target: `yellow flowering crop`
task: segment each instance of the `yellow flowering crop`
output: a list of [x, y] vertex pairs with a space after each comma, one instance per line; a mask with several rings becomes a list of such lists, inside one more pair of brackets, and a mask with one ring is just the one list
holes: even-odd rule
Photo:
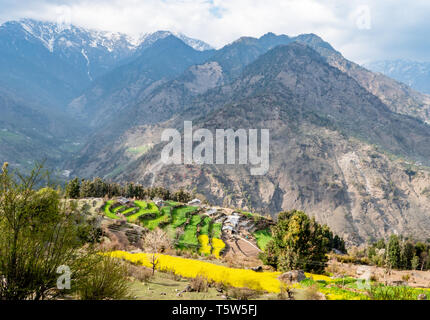
[[225, 243], [220, 239], [216, 238], [212, 238], [212, 246], [213, 248], [212, 253], [215, 257], [219, 259], [221, 251], [225, 248]]
[[[281, 286], [285, 286], [278, 279], [282, 272], [256, 272], [246, 269], [236, 269], [210, 263], [205, 261], [188, 259], [160, 254], [156, 254], [157, 258], [157, 269], [161, 271], [171, 271], [178, 275], [188, 278], [194, 278], [198, 276], [203, 276], [211, 281], [223, 283], [230, 286], [241, 288], [245, 287], [256, 290], [260, 290], [279, 294]], [[139, 253], [133, 254], [123, 251], [115, 251], [108, 254], [113, 257], [123, 259], [150, 268], [152, 267], [151, 262], [152, 254], [148, 253]], [[362, 295], [334, 288], [320, 288], [321, 292], [325, 294], [329, 300], [342, 300], [363, 299]], [[316, 280], [334, 281], [327, 276], [305, 273], [306, 277]], [[303, 289], [299, 282], [289, 287], [299, 289]]]
[[[199, 276], [203, 276], [210, 280], [239, 288], [244, 287], [256, 290], [261, 290], [269, 292], [280, 293], [280, 282], [277, 278], [282, 273], [278, 272], [255, 272], [251, 270], [229, 268], [224, 266], [217, 265], [207, 262], [182, 258], [159, 254], [157, 254], [158, 262], [157, 269], [161, 271], [171, 271], [183, 277], [192, 278]], [[134, 263], [148, 267], [152, 267], [150, 261], [152, 254], [140, 253], [133, 254], [123, 251], [115, 251], [110, 253], [111, 256], [127, 260]]]
[[314, 280], [315, 281], [321, 280], [329, 282], [330, 282], [334, 280], [329, 277], [324, 275], [320, 275], [308, 273], [305, 273], [305, 276], [308, 278], [310, 278]]
[[207, 235], [203, 234], [198, 237], [198, 238], [200, 245], [200, 247], [199, 252], [206, 255], [210, 255], [211, 253], [211, 249], [212, 249], [210, 245], [209, 244], [209, 238]]

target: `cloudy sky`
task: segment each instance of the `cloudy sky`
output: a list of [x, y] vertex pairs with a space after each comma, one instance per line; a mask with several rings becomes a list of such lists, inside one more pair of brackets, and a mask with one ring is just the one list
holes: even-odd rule
[[430, 41], [428, 36], [430, 29], [430, 1], [426, 0], [281, 0], [107, 0], [70, 0], [66, 1], [44, 0], [17, 1], [13, 0], [0, 0], [0, 23], [25, 17], [59, 22], [67, 21], [80, 26], [136, 34], [161, 30], [168, 30], [181, 32], [189, 36], [203, 40], [218, 48], [242, 36], [260, 36], [270, 31], [279, 34], [295, 35], [303, 33], [316, 33], [329, 42], [349, 59], [362, 63], [374, 60], [403, 58], [429, 61]]

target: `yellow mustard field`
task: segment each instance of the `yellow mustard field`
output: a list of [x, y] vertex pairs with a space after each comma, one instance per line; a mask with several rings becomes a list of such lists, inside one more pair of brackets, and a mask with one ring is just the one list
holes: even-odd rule
[[210, 245], [209, 244], [209, 238], [208, 236], [203, 234], [204, 235], [200, 235], [198, 238], [200, 245], [199, 252], [205, 255], [210, 255], [211, 253], [211, 249], [212, 249]]
[[[199, 276], [203, 276], [210, 280], [235, 287], [245, 287], [256, 290], [261, 290], [276, 293], [280, 293], [280, 281], [276, 278], [282, 273], [278, 272], [255, 272], [251, 270], [229, 268], [224, 266], [217, 265], [203, 261], [187, 259], [179, 257], [157, 254], [158, 262], [157, 269], [161, 271], [170, 271], [183, 277], [192, 278]], [[115, 251], [110, 253], [111, 256], [129, 261], [133, 263], [148, 267], [152, 267], [150, 260], [153, 254], [141, 253], [137, 253], [133, 254], [122, 251]]]
[[[212, 281], [223, 283], [227, 285], [240, 288], [244, 287], [256, 290], [260, 290], [279, 294], [282, 284], [278, 279], [282, 272], [255, 272], [251, 270], [231, 268], [202, 261], [183, 258], [160, 254], [156, 254], [158, 262], [156, 268], [161, 271], [165, 272], [169, 271], [186, 278], [194, 278], [198, 276], [203, 276]], [[126, 260], [136, 264], [151, 268], [152, 253], [136, 253], [134, 254], [123, 251], [114, 251], [107, 254], [113, 257]], [[319, 288], [323, 292], [329, 300], [341, 300], [362, 299], [361, 295], [351, 293], [351, 292], [334, 288]], [[305, 276], [316, 281], [323, 280], [328, 283], [335, 281], [328, 276], [306, 273]], [[302, 289], [301, 284], [297, 283], [291, 287], [298, 289]]]
[[212, 238], [211, 245], [212, 243], [212, 249], [213, 247], [212, 253], [215, 257], [219, 259], [220, 258], [220, 254], [225, 247], [225, 243], [220, 239], [216, 238]]

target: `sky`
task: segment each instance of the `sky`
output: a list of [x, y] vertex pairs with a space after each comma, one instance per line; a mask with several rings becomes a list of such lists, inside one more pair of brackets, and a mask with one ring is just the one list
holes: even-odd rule
[[161, 30], [181, 32], [187, 36], [203, 40], [218, 49], [242, 36], [258, 37], [268, 32], [293, 36], [304, 33], [315, 33], [327, 41], [347, 58], [359, 63], [390, 59], [406, 59], [422, 61], [429, 61], [430, 43], [428, 35], [430, 30], [430, 1], [426, 0], [262, 0], [93, 0], [70, 0], [66, 1], [52, 0], [0, 0], [0, 23], [21, 18], [31, 18], [62, 23], [70, 23], [83, 27], [111, 31], [118, 31], [134, 35]]

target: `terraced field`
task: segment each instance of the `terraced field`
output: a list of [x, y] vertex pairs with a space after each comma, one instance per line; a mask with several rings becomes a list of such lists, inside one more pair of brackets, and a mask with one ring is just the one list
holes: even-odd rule
[[110, 218], [114, 219], [118, 219], [122, 216], [125, 216], [128, 222], [134, 223], [138, 219], [146, 215], [151, 215], [151, 217], [159, 214], [158, 207], [153, 203], [147, 203], [144, 201], [135, 201], [129, 204], [125, 205], [121, 205], [113, 200], [110, 200], [105, 203], [104, 210], [105, 214]]
[[205, 255], [213, 255], [219, 258], [222, 252], [225, 247], [225, 243], [221, 240], [222, 234], [222, 223], [213, 223], [211, 218], [205, 215], [200, 215], [198, 207], [184, 205], [173, 201], [166, 201], [160, 209], [154, 202], [136, 201], [122, 204], [114, 200], [110, 200], [105, 203], [103, 210], [106, 216], [112, 219], [119, 219], [124, 216], [128, 222], [138, 224], [151, 230], [153, 230], [158, 227], [162, 228], [171, 238], [176, 240], [176, 248], [183, 250], [190, 250]]

